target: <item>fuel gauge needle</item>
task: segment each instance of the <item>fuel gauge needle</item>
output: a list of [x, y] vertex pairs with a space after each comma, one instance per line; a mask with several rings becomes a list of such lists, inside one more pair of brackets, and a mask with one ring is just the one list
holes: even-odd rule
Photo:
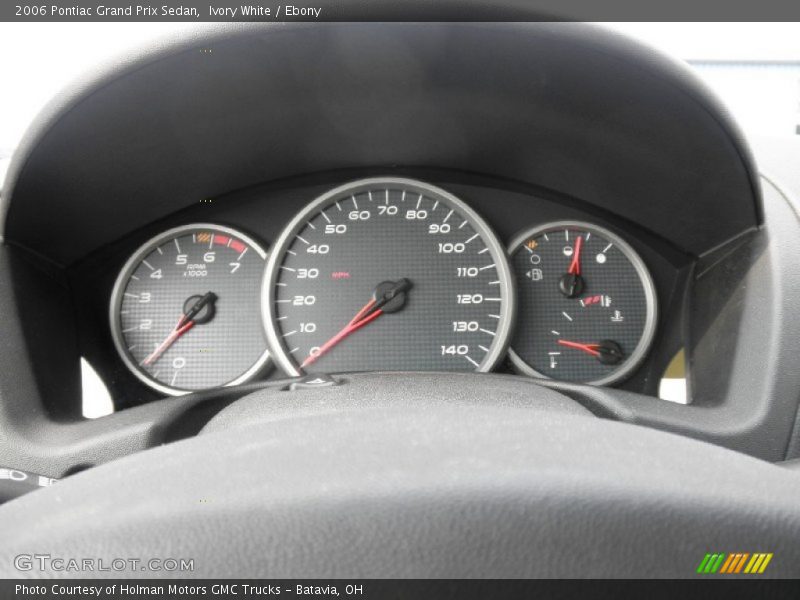
[[199, 322], [206, 322], [194, 320], [202, 310], [208, 306], [211, 308], [218, 297], [210, 291], [204, 295], [198, 298], [180, 318], [174, 328], [154, 351], [142, 361], [142, 365], [147, 366], [151, 365], [155, 362], [183, 335], [187, 332]]
[[568, 298], [575, 298], [581, 295], [584, 289], [585, 285], [581, 272], [581, 255], [583, 243], [583, 236], [578, 236], [576, 240], [570, 265], [567, 271], [562, 277], [559, 282], [559, 288], [562, 294]]

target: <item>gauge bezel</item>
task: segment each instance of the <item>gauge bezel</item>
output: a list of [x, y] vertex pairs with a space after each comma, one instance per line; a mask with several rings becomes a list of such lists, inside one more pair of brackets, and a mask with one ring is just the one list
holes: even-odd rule
[[[241, 240], [258, 253], [262, 260], [267, 260], [268, 254], [259, 243], [249, 236], [234, 228], [210, 223], [193, 223], [175, 227], [162, 232], [148, 240], [134, 251], [121, 269], [115, 281], [109, 305], [109, 316], [112, 339], [118, 354], [129, 371], [140, 381], [155, 391], [171, 396], [180, 396], [205, 390], [190, 390], [173, 387], [158, 381], [142, 370], [129, 356], [122, 332], [119, 316], [124, 288], [133, 272], [147, 255], [164, 242], [188, 232], [205, 229], [228, 234]], [[256, 362], [240, 376], [219, 387], [228, 387], [240, 384], [250, 380], [266, 368], [271, 360], [268, 346]]]
[[[610, 385], [627, 379], [640, 365], [647, 355], [653, 343], [658, 319], [658, 304], [655, 286], [649, 270], [643, 260], [630, 244], [618, 235], [604, 227], [584, 221], [564, 220], [541, 224], [525, 230], [514, 237], [508, 246], [509, 261], [525, 241], [552, 230], [565, 229], [585, 230], [596, 233], [614, 244], [632, 264], [644, 288], [646, 307], [646, 319], [641, 339], [626, 361], [617, 369], [602, 378], [579, 383], [589, 385]], [[563, 381], [538, 372], [518, 355], [510, 344], [508, 350], [508, 355], [516, 371], [527, 376], [555, 381]]]
[[426, 182], [410, 178], [386, 176], [379, 176], [350, 181], [325, 192], [306, 205], [288, 224], [272, 247], [266, 268], [262, 291], [262, 309], [268, 344], [273, 362], [281, 368], [287, 375], [296, 377], [305, 374], [292, 360], [278, 334], [277, 316], [275, 312], [276, 287], [278, 271], [290, 243], [312, 214], [328, 203], [332, 203], [338, 196], [356, 194], [374, 187], [398, 186], [443, 198], [469, 220], [477, 233], [482, 237], [494, 258], [501, 284], [501, 297], [500, 318], [493, 345], [480, 364], [473, 372], [490, 372], [506, 354], [516, 311], [516, 285], [505, 248], [489, 225], [477, 212], [453, 194], [439, 187]]

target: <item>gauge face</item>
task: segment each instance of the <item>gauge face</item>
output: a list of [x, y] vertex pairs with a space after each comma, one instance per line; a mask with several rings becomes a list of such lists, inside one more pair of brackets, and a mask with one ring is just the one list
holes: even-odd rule
[[334, 189], [313, 202], [293, 220], [277, 242], [268, 263], [264, 284], [264, 316], [272, 355], [287, 373], [391, 370], [487, 371], [493, 367], [505, 350], [514, 308], [513, 282], [504, 252], [491, 230], [476, 213], [450, 193], [420, 181], [395, 178], [377, 178], [354, 182]]
[[643, 359], [652, 341], [656, 320], [656, 297], [652, 280], [642, 260], [628, 244], [611, 232], [591, 224], [576, 222], [560, 222], [546, 225], [526, 232], [513, 241], [510, 248], [511, 263], [517, 279], [518, 299], [517, 327], [511, 343], [510, 357], [518, 370], [529, 375], [583, 383], [606, 384], [621, 380], [630, 374]]
[[250, 238], [237, 231], [217, 225], [195, 224], [169, 230], [149, 241], [136, 251], [123, 268], [115, 284], [110, 307], [111, 328], [115, 345], [125, 364], [142, 382], [163, 393], [174, 395], [246, 381], [262, 369], [268, 360], [267, 346], [261, 319], [260, 292], [266, 256], [265, 251]]

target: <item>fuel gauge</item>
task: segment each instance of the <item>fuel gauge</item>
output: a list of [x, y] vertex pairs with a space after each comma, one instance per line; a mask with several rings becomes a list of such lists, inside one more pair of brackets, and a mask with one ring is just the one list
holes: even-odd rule
[[656, 295], [652, 279], [643, 261], [630, 245], [608, 230], [588, 223], [564, 221], [544, 225], [525, 232], [513, 241], [509, 249], [512, 268], [517, 278], [518, 308], [517, 325], [509, 353], [514, 366], [523, 374], [572, 382], [602, 385], [617, 382], [629, 376], [645, 357], [654, 337], [657, 313]]

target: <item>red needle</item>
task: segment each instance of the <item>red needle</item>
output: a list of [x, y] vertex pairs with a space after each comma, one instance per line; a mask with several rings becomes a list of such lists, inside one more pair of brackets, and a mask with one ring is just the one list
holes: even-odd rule
[[557, 344], [564, 346], [577, 349], [585, 352], [597, 357], [601, 357], [601, 353], [596, 349], [600, 347], [600, 344], [590, 344], [574, 342], [566, 340], [559, 339]]
[[379, 308], [369, 314], [370, 309], [377, 303], [373, 298], [365, 306], [360, 309], [349, 323], [340, 331], [321, 346], [317, 353], [308, 356], [301, 365], [302, 369], [313, 363], [319, 358], [344, 339], [351, 334], [383, 314], [383, 311]]
[[195, 325], [195, 320], [190, 320], [186, 321], [186, 315], [182, 315], [175, 327], [159, 346], [142, 362], [143, 365], [148, 366], [154, 362], [178, 339]]
[[403, 307], [406, 292], [413, 287], [413, 283], [404, 277], [394, 282], [383, 282], [376, 288], [375, 295], [370, 301], [361, 308], [345, 327], [321, 346], [316, 353], [309, 355], [301, 365], [301, 370], [313, 363], [348, 336], [377, 318], [385, 312], [392, 313]]
[[576, 241], [574, 250], [573, 258], [567, 273], [574, 275], [580, 275], [581, 268], [580, 267], [580, 258], [583, 240], [582, 236], [579, 236]]

